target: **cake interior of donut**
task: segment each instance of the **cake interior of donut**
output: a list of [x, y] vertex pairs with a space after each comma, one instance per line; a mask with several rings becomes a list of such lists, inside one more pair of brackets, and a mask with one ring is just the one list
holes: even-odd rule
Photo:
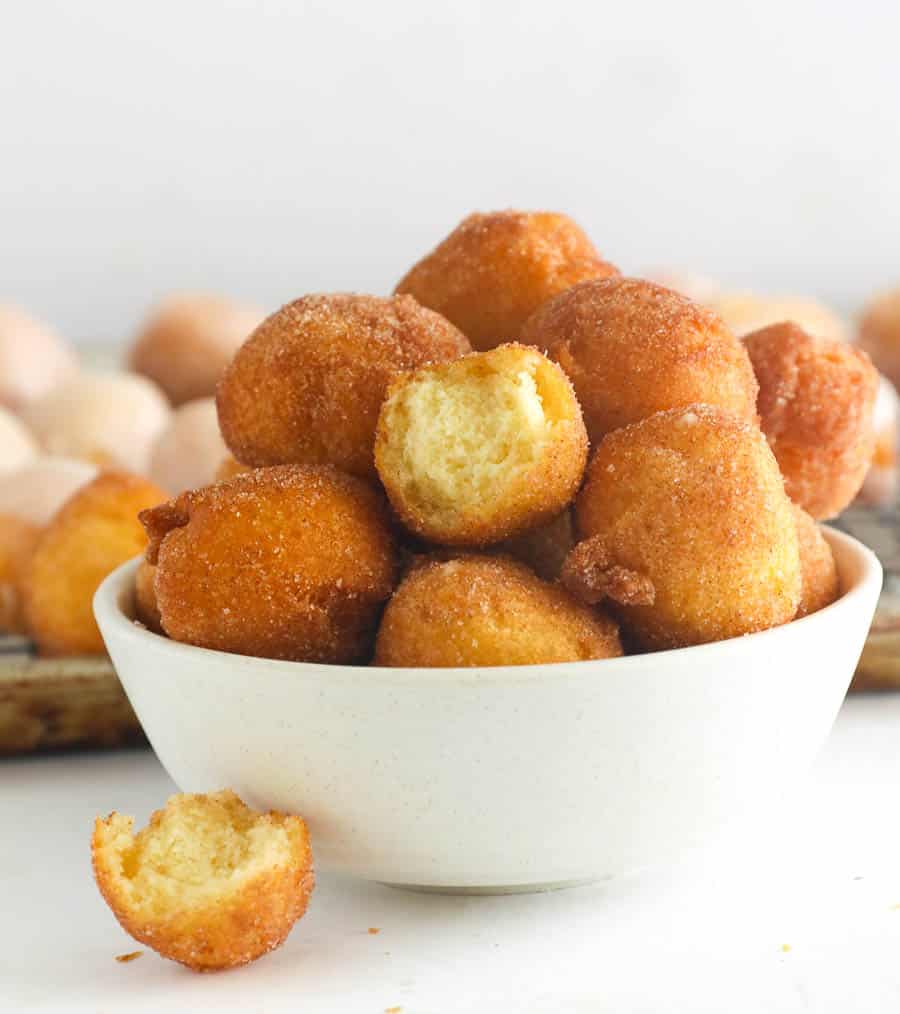
[[185, 796], [171, 802], [148, 827], [134, 835], [131, 819], [117, 814], [117, 823], [105, 845], [116, 856], [120, 887], [127, 889], [132, 904], [155, 913], [167, 910], [174, 902], [193, 903], [208, 901], [271, 868], [290, 861], [293, 848], [288, 829], [258, 815], [231, 792], [224, 792], [206, 796]]
[[436, 371], [424, 372], [402, 388], [389, 406], [391, 430], [403, 435], [398, 450], [401, 474], [413, 499], [452, 511], [455, 505], [479, 500], [500, 483], [505, 485], [539, 459], [568, 406], [557, 390], [559, 382], [538, 355], [527, 355], [461, 360]]

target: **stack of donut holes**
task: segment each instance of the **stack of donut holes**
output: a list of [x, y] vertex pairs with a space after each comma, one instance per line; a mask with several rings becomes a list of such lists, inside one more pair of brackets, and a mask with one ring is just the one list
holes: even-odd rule
[[140, 513], [150, 544], [135, 598], [142, 622], [178, 641], [239, 654], [334, 664], [453, 667], [567, 662], [707, 643], [777, 626], [825, 607], [841, 593], [834, 558], [817, 522], [837, 516], [857, 494], [872, 458], [877, 373], [863, 350], [784, 321], [738, 339], [715, 312], [653, 282], [623, 276], [564, 214], [507, 212], [471, 215], [402, 278], [391, 297], [327, 293], [299, 298], [265, 319], [239, 348], [219, 381], [216, 399], [220, 429], [231, 456], [215, 482]]

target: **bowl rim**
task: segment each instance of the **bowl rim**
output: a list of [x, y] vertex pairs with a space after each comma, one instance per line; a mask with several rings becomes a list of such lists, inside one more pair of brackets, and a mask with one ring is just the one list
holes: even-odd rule
[[[861, 599], [871, 596], [874, 604], [883, 581], [882, 565], [870, 548], [846, 533], [822, 525], [821, 530], [829, 544], [854, 557], [861, 566], [857, 581], [834, 602], [816, 612], [769, 629], [710, 643], [603, 659], [510, 666], [476, 667], [391, 667], [337, 664], [271, 659], [237, 654], [181, 643], [149, 630], [126, 613], [122, 605], [123, 596], [133, 587], [134, 576], [143, 559], [141, 555], [118, 567], [105, 578], [94, 596], [93, 609], [106, 641], [105, 627], [114, 628], [116, 636], [163, 657], [195, 658], [198, 663], [211, 656], [235, 669], [253, 668], [258, 671], [278, 672], [283, 679], [286, 670], [305, 676], [362, 679], [388, 683], [406, 679], [434, 682], [446, 680], [484, 683], [526, 681], [551, 674], [556, 678], [566, 675], [596, 679], [600, 674], [598, 667], [607, 675], [651, 664], [663, 672], [674, 658], [706, 665], [715, 664], [717, 658], [733, 652], [736, 646], [774, 647], [781, 638], [808, 635], [813, 638], [819, 626], [833, 623], [836, 613], [850, 609]], [[843, 578], [843, 569], [838, 562], [839, 577]]]

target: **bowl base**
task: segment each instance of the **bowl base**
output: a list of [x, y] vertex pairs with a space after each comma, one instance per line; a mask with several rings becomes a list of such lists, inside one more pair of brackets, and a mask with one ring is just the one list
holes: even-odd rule
[[566, 889], [589, 885], [597, 882], [597, 877], [564, 881], [542, 883], [511, 885], [428, 885], [381, 882], [387, 887], [419, 893], [434, 894], [481, 896], [539, 893]]

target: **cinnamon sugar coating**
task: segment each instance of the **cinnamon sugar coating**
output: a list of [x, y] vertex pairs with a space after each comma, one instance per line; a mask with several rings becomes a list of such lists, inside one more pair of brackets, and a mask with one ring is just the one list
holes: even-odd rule
[[793, 512], [773, 455], [756, 426], [720, 409], [699, 405], [662, 412], [606, 436], [598, 447], [575, 505], [578, 527], [583, 540], [564, 567], [563, 580], [573, 592], [588, 601], [606, 597], [623, 626], [643, 649], [673, 648], [730, 638], [792, 620], [801, 597], [800, 559]]
[[596, 604], [608, 599], [625, 606], [653, 605], [655, 601], [655, 586], [647, 575], [617, 563], [610, 551], [606, 534], [602, 533], [588, 538], [578, 543], [566, 557], [561, 572], [561, 582], [584, 603]]
[[450, 322], [406, 296], [388, 299], [356, 294], [310, 294], [285, 306], [265, 320], [238, 351], [218, 386], [217, 401], [222, 436], [237, 460], [247, 465], [262, 466], [291, 463], [330, 464], [364, 478], [374, 478], [373, 448], [376, 421], [388, 384], [398, 373], [430, 363], [450, 361], [471, 350], [467, 340]]
[[174, 640], [217, 650], [262, 657], [331, 663], [357, 663], [368, 658], [380, 607], [393, 590], [397, 557], [383, 498], [367, 484], [332, 467], [291, 465], [256, 470], [181, 496], [140, 516], [150, 538], [148, 560], [157, 566], [155, 586], [163, 630]]
[[617, 268], [603, 260], [586, 234], [568, 216], [550, 212], [508, 211], [469, 214], [433, 251], [417, 263], [396, 286], [395, 292], [412, 294], [420, 303], [444, 315], [465, 333], [476, 350], [486, 350], [504, 342], [519, 339], [524, 322], [542, 303], [580, 281], [619, 274]]
[[745, 341], [759, 384], [758, 408], [761, 426], [780, 465], [789, 497], [819, 521], [837, 516], [853, 499], [861, 487], [874, 453], [875, 438], [872, 420], [879, 377], [866, 352], [841, 342], [812, 336], [795, 324], [784, 322], [750, 334]]
[[521, 340], [545, 350], [569, 375], [580, 401], [591, 441], [596, 444], [606, 433], [665, 410], [695, 403], [712, 404], [749, 419], [755, 414], [757, 388], [750, 362], [742, 345], [713, 312], [670, 290], [641, 279], [617, 277], [583, 282], [544, 304], [525, 324]]
[[616, 657], [623, 654], [616, 625], [603, 611], [581, 605], [560, 586], [539, 580], [525, 565], [506, 557], [463, 555], [450, 559], [422, 559], [408, 573], [385, 610], [376, 645], [375, 664], [384, 666], [463, 667], [536, 664]]

